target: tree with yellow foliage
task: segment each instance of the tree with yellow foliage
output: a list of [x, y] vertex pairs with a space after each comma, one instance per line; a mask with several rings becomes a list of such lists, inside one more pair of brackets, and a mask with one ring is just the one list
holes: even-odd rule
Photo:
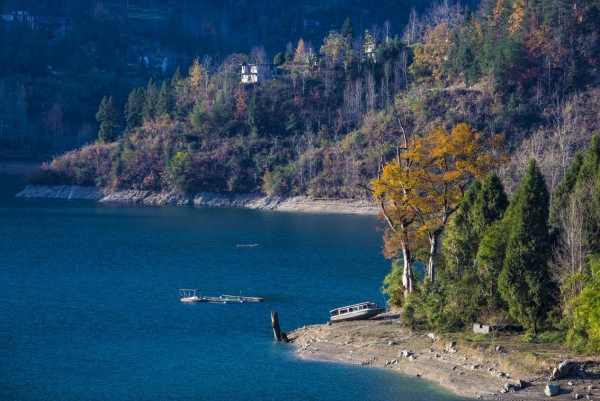
[[428, 254], [427, 278], [435, 282], [435, 260], [438, 253], [439, 241], [450, 216], [457, 210], [469, 185], [474, 179], [483, 177], [505, 158], [501, 152], [503, 141], [499, 135], [489, 138], [469, 125], [462, 123], [457, 125], [450, 131], [441, 126], [435, 127], [428, 137], [415, 137], [407, 141], [402, 153], [392, 163], [387, 163], [380, 178], [372, 181], [373, 195], [381, 205], [381, 215], [388, 224], [384, 237], [386, 256], [393, 257], [402, 252], [404, 263], [403, 283], [406, 295], [413, 291], [412, 262], [412, 249], [427, 248]]
[[447, 73], [445, 65], [450, 58], [455, 46], [454, 34], [447, 23], [442, 23], [426, 33], [422, 43], [414, 46], [413, 51], [413, 62], [409, 68], [411, 72], [415, 77], [418, 82], [441, 84], [447, 77]]
[[302, 38], [300, 38], [294, 55], [294, 60], [292, 60], [296, 63], [306, 63], [306, 48], [305, 43]]

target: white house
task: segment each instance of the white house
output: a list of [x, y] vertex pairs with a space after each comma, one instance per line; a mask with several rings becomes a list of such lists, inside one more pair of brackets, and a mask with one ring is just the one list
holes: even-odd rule
[[241, 83], [259, 83], [273, 78], [273, 76], [277, 75], [277, 67], [273, 64], [241, 64]]

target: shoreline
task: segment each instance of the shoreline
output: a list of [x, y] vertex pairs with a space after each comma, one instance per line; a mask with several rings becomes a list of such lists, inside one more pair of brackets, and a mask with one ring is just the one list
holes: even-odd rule
[[221, 194], [205, 192], [191, 193], [162, 192], [138, 190], [125, 190], [115, 191], [89, 186], [61, 185], [37, 185], [29, 184], [15, 196], [23, 198], [36, 198], [82, 200], [90, 200], [109, 203], [142, 204], [147, 205], [180, 205], [247, 208], [251, 209], [295, 212], [318, 213], [376, 215], [379, 209], [374, 203], [366, 200], [332, 199], [312, 198], [307, 196], [285, 197], [270, 196], [255, 194]]
[[[577, 367], [572, 374], [561, 380], [548, 381], [554, 367], [565, 356], [565, 348], [556, 348], [553, 357], [543, 361], [530, 361], [538, 346], [542, 348], [548, 344], [532, 344], [529, 351], [518, 350], [509, 345], [500, 353], [478, 346], [471, 346], [461, 341], [456, 342], [442, 339], [435, 334], [414, 332], [400, 324], [399, 313], [389, 312], [375, 319], [306, 326], [295, 330], [287, 335], [296, 348], [296, 355], [302, 359], [380, 367], [434, 383], [457, 395], [475, 399], [500, 401], [529, 400], [544, 400], [550, 398], [557, 400], [573, 400], [578, 393], [584, 399], [600, 399], [600, 381], [597, 364], [590, 365], [576, 358], [569, 358]], [[558, 384], [562, 391], [557, 395], [549, 398], [544, 392], [547, 384]], [[504, 344], [499, 337], [499, 344]]]

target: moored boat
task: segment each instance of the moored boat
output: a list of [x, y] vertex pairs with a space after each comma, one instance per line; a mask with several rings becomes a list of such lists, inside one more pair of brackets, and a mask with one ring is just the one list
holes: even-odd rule
[[373, 302], [364, 302], [356, 304], [337, 308], [330, 311], [331, 318], [329, 319], [333, 322], [356, 320], [365, 320], [373, 317], [385, 312], [385, 308], [379, 308], [379, 305]]
[[182, 302], [192, 303], [203, 302], [207, 302], [207, 299], [201, 295], [201, 291], [196, 289], [179, 289], [179, 294], [181, 303]]

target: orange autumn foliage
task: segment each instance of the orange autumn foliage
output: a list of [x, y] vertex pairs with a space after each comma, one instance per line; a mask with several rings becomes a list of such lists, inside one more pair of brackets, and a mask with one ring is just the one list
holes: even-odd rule
[[410, 232], [402, 232], [403, 239], [393, 238], [400, 230], [388, 230], [384, 239], [386, 255], [399, 254], [400, 248], [393, 249], [394, 245], [398, 246], [403, 240], [410, 239], [414, 246], [423, 247], [428, 241], [431, 246], [430, 253], [435, 253], [437, 241], [449, 218], [457, 209], [464, 196], [466, 190], [473, 180], [484, 177], [488, 172], [506, 159], [503, 149], [503, 139], [498, 135], [487, 138], [480, 132], [465, 123], [457, 124], [450, 132], [441, 126], [435, 127], [429, 136], [412, 139], [404, 153], [395, 161], [386, 165], [380, 178], [372, 181], [373, 196], [386, 205], [388, 216], [396, 217], [396, 221], [411, 221]]

